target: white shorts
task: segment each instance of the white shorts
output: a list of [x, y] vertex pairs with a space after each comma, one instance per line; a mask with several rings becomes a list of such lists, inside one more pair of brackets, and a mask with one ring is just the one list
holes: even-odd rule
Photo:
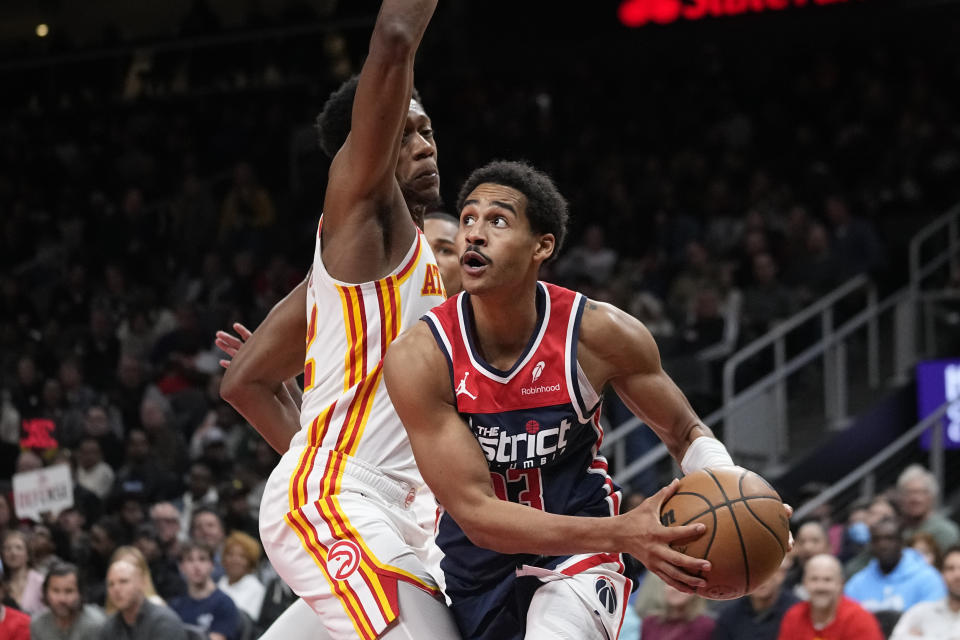
[[438, 598], [441, 592], [425, 563], [435, 547], [431, 533], [420, 526], [412, 506], [418, 492], [412, 487], [387, 477], [360, 460], [330, 450], [299, 447], [286, 452], [266, 483], [260, 511], [260, 533], [268, 558], [280, 577], [313, 609], [332, 638], [374, 640], [399, 616], [397, 581], [405, 581]]
[[633, 583], [623, 575], [619, 558], [610, 554], [573, 555], [554, 570], [525, 566], [517, 571], [517, 576], [535, 576], [545, 583], [534, 593], [527, 611], [524, 640], [616, 640], [619, 636]]

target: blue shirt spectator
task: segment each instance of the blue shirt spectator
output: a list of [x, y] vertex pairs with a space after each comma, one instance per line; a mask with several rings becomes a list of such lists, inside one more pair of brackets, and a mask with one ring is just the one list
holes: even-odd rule
[[185, 624], [197, 626], [204, 630], [211, 640], [238, 640], [240, 625], [239, 611], [231, 598], [217, 588], [211, 577], [213, 569], [212, 554], [208, 547], [189, 541], [181, 548], [180, 569], [187, 582], [188, 594], [172, 599], [169, 604]]
[[852, 576], [845, 586], [845, 594], [858, 602], [866, 609], [872, 612], [883, 611], [903, 611], [920, 602], [938, 600], [946, 597], [946, 587], [940, 574], [924, 560], [919, 553], [910, 548], [904, 548], [899, 523], [893, 519], [884, 519], [872, 526], [870, 547], [873, 558], [866, 567]]

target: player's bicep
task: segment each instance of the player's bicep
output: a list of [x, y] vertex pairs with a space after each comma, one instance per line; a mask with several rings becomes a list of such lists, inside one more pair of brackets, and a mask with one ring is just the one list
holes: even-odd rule
[[663, 369], [655, 340], [643, 324], [625, 312], [603, 304], [590, 315], [584, 315], [584, 324], [591, 344], [590, 352], [597, 353], [608, 366], [606, 379], [629, 409], [653, 429], [674, 455], [681, 450], [691, 428], [700, 422], [683, 393]]

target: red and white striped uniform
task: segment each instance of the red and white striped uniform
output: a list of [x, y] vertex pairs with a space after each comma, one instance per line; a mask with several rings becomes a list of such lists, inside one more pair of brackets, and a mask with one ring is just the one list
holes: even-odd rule
[[422, 560], [432, 544], [432, 529], [420, 526], [413, 507], [414, 501], [433, 501], [419, 473], [403, 426], [393, 407], [383, 382], [382, 363], [387, 347], [404, 330], [445, 297], [436, 260], [419, 230], [406, 256], [392, 273], [376, 281], [353, 284], [335, 280], [323, 266], [319, 228], [313, 268], [307, 294], [308, 330], [300, 429], [267, 483], [260, 511], [261, 537], [273, 566], [292, 589], [309, 603], [333, 637], [375, 639], [398, 616], [397, 581], [404, 580], [436, 595], [436, 582]]

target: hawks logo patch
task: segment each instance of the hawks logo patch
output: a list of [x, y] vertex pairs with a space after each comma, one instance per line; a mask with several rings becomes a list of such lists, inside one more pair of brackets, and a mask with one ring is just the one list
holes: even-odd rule
[[349, 540], [339, 540], [330, 547], [327, 556], [326, 564], [328, 573], [336, 580], [346, 580], [355, 572], [359, 565], [361, 557], [361, 551], [357, 544]]

